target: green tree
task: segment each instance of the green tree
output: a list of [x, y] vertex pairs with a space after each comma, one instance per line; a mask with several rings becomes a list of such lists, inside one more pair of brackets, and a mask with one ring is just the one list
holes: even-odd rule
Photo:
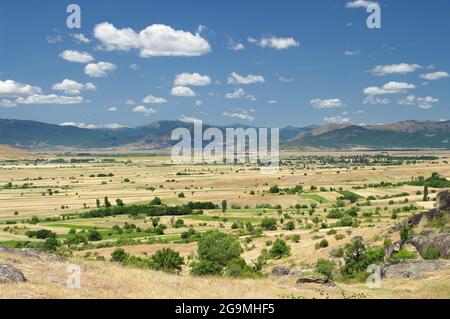
[[104, 200], [104, 206], [107, 208], [111, 207], [111, 203], [109, 202], [108, 197], [105, 197]]
[[179, 253], [169, 248], [163, 248], [162, 250], [158, 250], [150, 259], [150, 264], [152, 269], [158, 270], [162, 270], [166, 272], [177, 272], [181, 271], [184, 261], [183, 257], [181, 257]]
[[428, 201], [428, 197], [429, 193], [428, 186], [426, 185], [424, 186], [423, 197], [423, 201]]
[[125, 206], [125, 205], [123, 201], [123, 200], [120, 199], [116, 199], [116, 202], [117, 206], [121, 207]]
[[150, 205], [154, 206], [158, 206], [162, 204], [162, 202], [160, 198], [159, 197], [155, 197], [151, 202], [150, 200]]
[[124, 263], [128, 258], [129, 256], [125, 251], [123, 248], [116, 248], [111, 255], [111, 261], [116, 262]]
[[273, 244], [272, 247], [269, 252], [270, 257], [275, 259], [279, 259], [283, 257], [286, 257], [290, 255], [290, 250], [291, 250], [290, 246], [288, 246], [284, 240], [278, 238]]
[[88, 235], [88, 240], [91, 241], [98, 241], [102, 240], [102, 236], [100, 232], [96, 230], [92, 230], [94, 231], [90, 231]]
[[49, 237], [51, 238], [47, 238], [43, 244], [43, 248], [44, 250], [53, 252], [57, 249], [56, 248], [60, 246], [60, 244], [58, 240], [54, 237]]
[[219, 268], [221, 274], [228, 262], [239, 257], [242, 252], [242, 249], [238, 240], [236, 237], [215, 230], [213, 231], [208, 231], [202, 235], [198, 242], [198, 253], [199, 261], [193, 268], [193, 274], [204, 274], [209, 270], [206, 268], [210, 268], [210, 274], [217, 274]]
[[325, 276], [330, 279], [334, 278], [333, 277], [333, 274], [335, 270], [336, 266], [336, 264], [334, 261], [325, 259], [319, 259], [315, 264], [315, 271]]
[[268, 231], [272, 230], [276, 230], [277, 228], [277, 224], [276, 219], [272, 218], [269, 218], [265, 217], [261, 222], [261, 226], [264, 230], [268, 230]]
[[271, 186], [269, 189], [269, 193], [276, 194], [274, 193], [279, 193], [280, 191], [279, 187], [277, 186], [279, 185], [273, 185], [275, 186]]
[[227, 201], [225, 200], [223, 200], [221, 204], [222, 212], [225, 213], [227, 209]]

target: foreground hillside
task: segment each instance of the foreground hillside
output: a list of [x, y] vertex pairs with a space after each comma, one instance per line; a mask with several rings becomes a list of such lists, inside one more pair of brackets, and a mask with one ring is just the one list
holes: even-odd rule
[[[335, 286], [328, 286], [312, 284], [300, 285], [296, 284], [294, 278], [233, 279], [225, 278], [199, 278], [182, 275], [174, 275], [148, 270], [143, 270], [120, 266], [109, 262], [91, 262], [79, 259], [72, 259], [64, 261], [54, 261], [45, 256], [35, 257], [24, 257], [19, 254], [0, 252], [0, 262], [12, 264], [22, 270], [28, 281], [23, 283], [1, 284], [0, 298], [177, 298], [237, 298], [310, 298], [448, 298], [450, 294], [450, 269], [435, 271], [429, 278], [414, 280], [394, 279], [384, 280], [382, 289], [369, 289], [365, 283], [353, 284], [343, 284], [339, 283]], [[73, 263], [82, 266], [81, 289], [70, 289], [65, 285], [68, 274], [67, 267]]]

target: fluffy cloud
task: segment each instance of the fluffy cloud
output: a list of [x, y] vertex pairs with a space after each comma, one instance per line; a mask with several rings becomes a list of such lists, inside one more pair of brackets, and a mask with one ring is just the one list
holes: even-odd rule
[[81, 52], [73, 50], [65, 50], [67, 51], [63, 51], [60, 55], [61, 58], [70, 62], [81, 63], [85, 64], [91, 62], [95, 60], [93, 56], [90, 54], [86, 52]]
[[203, 103], [204, 102], [200, 100], [196, 100], [195, 103], [196, 106], [201, 106]]
[[425, 74], [420, 75], [420, 78], [428, 80], [438, 80], [440, 79], [449, 77], [449, 74], [446, 72], [440, 71], [438, 72], [437, 72]]
[[148, 104], [160, 104], [167, 103], [167, 100], [161, 97], [156, 97], [152, 95], [149, 95], [143, 99], [142, 102]]
[[278, 101], [276, 100], [269, 100], [268, 103], [271, 104], [278, 104]]
[[72, 95], [76, 95], [80, 94], [82, 90], [96, 90], [96, 86], [92, 83], [89, 82], [85, 84], [80, 83], [72, 80], [66, 79], [61, 82], [62, 83], [57, 83], [52, 86], [52, 89], [55, 90], [64, 91], [65, 94]]
[[272, 48], [278, 50], [288, 49], [291, 47], [299, 47], [300, 43], [293, 38], [291, 37], [287, 38], [272, 37], [268, 38], [263, 38], [257, 43], [260, 47], [265, 48]]
[[176, 75], [174, 82], [174, 86], [205, 86], [210, 84], [211, 80], [209, 76], [205, 75], [201, 75], [198, 73], [183, 73]]
[[27, 84], [25, 84], [11, 80], [1, 81], [0, 79], [0, 96], [17, 96], [28, 95], [37, 94], [42, 92], [41, 88]]
[[147, 108], [143, 106], [139, 105], [140, 106], [136, 106], [133, 110], [133, 112], [139, 113], [143, 113], [145, 116], [149, 116], [157, 112], [155, 109], [151, 108]]
[[244, 44], [240, 43], [237, 43], [231, 42], [228, 47], [229, 50], [238, 51], [244, 50], [245, 48]]
[[376, 76], [381, 76], [393, 74], [405, 74], [417, 71], [418, 70], [423, 68], [423, 67], [417, 64], [413, 64], [402, 63], [398, 64], [386, 65], [379, 65], [375, 67], [371, 70], [371, 73]]
[[244, 97], [245, 95], [245, 91], [241, 88], [237, 89], [234, 92], [225, 94], [225, 97], [228, 99], [239, 99]]
[[391, 102], [389, 99], [385, 98], [380, 98], [372, 96], [369, 96], [365, 98], [363, 102], [364, 104], [377, 105], [383, 105], [390, 104]]
[[104, 22], [95, 26], [94, 31], [94, 36], [102, 43], [102, 47], [106, 50], [111, 51], [115, 50], [126, 51], [133, 49], [139, 50], [141, 57], [168, 56], [200, 56], [210, 52], [211, 48], [209, 44], [199, 33], [193, 34], [189, 32], [180, 30], [175, 30], [166, 25], [156, 24], [149, 26], [138, 33], [130, 28], [117, 29], [112, 23]]
[[173, 87], [171, 91], [171, 95], [175, 96], [184, 97], [192, 97], [196, 96], [196, 94], [193, 90], [188, 87], [182, 86], [175, 86], [177, 87]]
[[415, 89], [415, 85], [404, 82], [389, 82], [385, 84], [384, 83], [383, 87], [368, 87], [363, 90], [364, 94], [373, 96], [374, 95], [381, 95], [390, 94], [405, 93], [410, 89]]
[[424, 97], [417, 97], [413, 95], [409, 95], [403, 99], [398, 100], [396, 104], [407, 106], [416, 105], [420, 108], [424, 109], [428, 109], [432, 107], [432, 105], [439, 102], [439, 99], [430, 96]]
[[250, 94], [246, 94], [245, 90], [241, 89], [243, 88], [238, 88], [240, 89], [237, 89], [233, 92], [225, 94], [225, 97], [228, 99], [240, 99], [245, 98], [252, 101], [256, 101], [256, 100], [255, 96]]
[[45, 95], [35, 94], [25, 98], [21, 97], [18, 98], [14, 101], [18, 104], [58, 104], [62, 105], [67, 104], [79, 104], [85, 102], [83, 97], [77, 96], [72, 97], [53, 95], [55, 94]]
[[116, 65], [108, 62], [100, 62], [96, 63], [91, 63], [87, 64], [85, 68], [85, 72], [88, 76], [93, 77], [104, 77], [108, 76], [109, 73], [112, 72], [117, 69]]
[[247, 76], [242, 76], [234, 72], [232, 72], [227, 81], [228, 84], [240, 84], [244, 85], [251, 84], [260, 83], [264, 83], [265, 81], [264, 77], [259, 75], [253, 75], [251, 74]]
[[310, 104], [315, 108], [319, 109], [336, 108], [345, 106], [345, 105], [341, 100], [337, 98], [332, 98], [334, 99], [314, 99], [310, 101]]
[[222, 113], [222, 115], [233, 118], [238, 118], [242, 120], [250, 121], [254, 121], [255, 118], [246, 111], [241, 111], [243, 112], [238, 112], [232, 113], [226, 112]]
[[72, 37], [77, 43], [82, 44], [89, 44], [91, 41], [82, 33], [79, 33], [75, 34], [71, 34]]
[[334, 117], [324, 117], [324, 122], [331, 124], [345, 124], [350, 123], [351, 119], [352, 118], [340, 116], [336, 116]]
[[352, 8], [350, 9], [357, 8], [367, 8], [372, 5], [377, 4], [379, 3], [377, 2], [370, 1], [364, 0], [357, 0], [348, 2], [347, 1], [346, 8]]
[[119, 109], [115, 106], [108, 108], [108, 111], [111, 112], [115, 112]]

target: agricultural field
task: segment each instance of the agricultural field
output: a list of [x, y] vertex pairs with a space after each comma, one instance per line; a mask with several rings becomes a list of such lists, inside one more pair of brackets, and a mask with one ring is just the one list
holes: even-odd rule
[[[434, 208], [437, 193], [450, 188], [449, 152], [413, 152], [283, 153], [281, 169], [273, 174], [265, 174], [256, 165], [215, 165], [211, 164], [175, 165], [168, 156], [151, 154], [40, 154], [0, 160], [0, 244], [7, 251], [0, 251], [0, 259], [15, 263], [30, 280], [20, 288], [6, 285], [0, 292], [1, 297], [18, 297], [26, 290], [29, 297], [125, 297], [164, 298], [168, 297], [219, 298], [245, 297], [252, 298], [369, 298], [450, 297], [450, 273], [447, 268], [435, 271], [429, 279], [401, 280], [397, 278], [384, 279], [381, 289], [369, 289], [365, 281], [369, 274], [343, 275], [339, 259], [357, 238], [362, 238], [366, 249], [382, 253], [402, 236], [399, 232], [388, 232], [389, 228], [416, 214]], [[220, 270], [211, 265], [200, 249], [202, 238], [212, 237], [222, 233], [231, 244], [240, 246], [233, 265], [225, 264]], [[298, 285], [291, 277], [273, 276], [273, 268], [301, 269], [324, 275], [319, 260], [339, 275], [333, 275], [333, 285], [319, 286]], [[68, 291], [64, 286], [64, 266], [69, 263], [80, 265], [86, 270], [86, 285], [75, 291]], [[22, 256], [12, 256], [7, 249], [36, 249], [65, 257], [64, 261], [48, 263], [45, 258], [28, 260]], [[155, 255], [164, 251], [179, 263], [155, 266]], [[439, 229], [449, 226], [445, 219]], [[219, 236], [210, 240], [222, 243]], [[333, 251], [340, 251], [341, 256], [333, 255]], [[39, 269], [49, 268], [45, 275]], [[127, 285], [131, 279], [137, 285]]]

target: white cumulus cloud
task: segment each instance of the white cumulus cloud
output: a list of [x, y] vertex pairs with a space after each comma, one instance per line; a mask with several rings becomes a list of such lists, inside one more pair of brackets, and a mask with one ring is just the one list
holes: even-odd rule
[[149, 116], [157, 112], [155, 109], [151, 108], [146, 108], [145, 106], [139, 105], [140, 106], [136, 106], [133, 110], [133, 112], [139, 113], [143, 113], [145, 116]]
[[374, 67], [371, 71], [372, 74], [376, 76], [381, 76], [395, 74], [405, 74], [417, 71], [418, 70], [423, 68], [423, 67], [417, 64], [413, 64], [402, 63], [398, 64], [386, 65], [379, 65]]
[[299, 47], [300, 43], [293, 38], [291, 37], [283, 38], [272, 36], [274, 37], [267, 38], [263, 38], [257, 42], [258, 45], [263, 48], [272, 48], [278, 50], [288, 49], [292, 47]]
[[175, 30], [169, 26], [158, 24], [151, 25], [139, 32], [136, 32], [130, 28], [117, 29], [112, 23], [104, 22], [95, 26], [94, 31], [94, 35], [102, 44], [102, 48], [109, 51], [117, 50], [124, 51], [129, 51], [132, 49], [138, 49], [141, 57], [168, 56], [201, 56], [212, 51], [209, 44], [199, 33], [193, 34], [189, 32], [181, 30]]
[[150, 104], [160, 104], [167, 103], [167, 100], [164, 98], [160, 97], [156, 97], [152, 95], [147, 95], [142, 101], [143, 103]]
[[211, 79], [210, 77], [206, 75], [202, 75], [198, 73], [183, 73], [176, 75], [174, 82], [174, 86], [206, 86], [210, 84], [211, 84]]
[[344, 107], [345, 105], [341, 100], [337, 98], [327, 99], [318, 99], [318, 98], [310, 101], [310, 103], [314, 108], [321, 109], [336, 108], [340, 107]]
[[409, 83], [403, 82], [398, 82], [392, 81], [383, 85], [383, 87], [368, 87], [363, 90], [364, 94], [373, 96], [374, 95], [381, 95], [392, 94], [405, 93], [410, 89], [415, 89], [415, 85]]
[[86, 52], [81, 52], [74, 50], [65, 50], [67, 51], [63, 51], [60, 55], [60, 57], [67, 61], [72, 62], [78, 63], [82, 63], [84, 64], [89, 63], [95, 60], [93, 56], [90, 54]]
[[438, 80], [444, 78], [448, 78], [449, 76], [449, 74], [447, 72], [439, 71], [437, 72], [436, 72], [425, 74], [420, 75], [420, 78], [428, 80]]
[[184, 97], [192, 97], [196, 96], [196, 94], [191, 88], [183, 86], [175, 86], [177, 87], [173, 87], [171, 91], [171, 95], [175, 96]]
[[367, 8], [372, 5], [378, 4], [378, 2], [363, 0], [357, 0], [348, 2], [347, 1], [346, 8], [354, 9], [355, 8]]
[[229, 77], [227, 81], [228, 84], [241, 84], [243, 85], [260, 83], [264, 83], [265, 81], [264, 77], [260, 75], [253, 75], [251, 74], [247, 76], [243, 76], [233, 72]]
[[17, 96], [28, 95], [37, 94], [42, 92], [41, 88], [27, 84], [22, 83], [14, 81], [15, 80], [9, 80], [1, 81], [0, 79], [0, 96]]
[[77, 96], [70, 97], [66, 96], [60, 96], [52, 94], [46, 95], [35, 94], [25, 97], [27, 98], [19, 97], [14, 101], [18, 104], [57, 104], [61, 105], [68, 104], [79, 104], [85, 102], [83, 97]]
[[88, 82], [84, 84], [73, 80], [66, 79], [59, 83], [55, 83], [52, 87], [53, 91], [54, 90], [64, 91], [65, 94], [72, 95], [76, 95], [80, 94], [82, 90], [96, 90], [96, 86], [92, 83]]
[[96, 63], [91, 63], [87, 64], [85, 68], [85, 72], [88, 76], [93, 77], [106, 77], [110, 73], [117, 69], [116, 65], [108, 62], [100, 62]]

